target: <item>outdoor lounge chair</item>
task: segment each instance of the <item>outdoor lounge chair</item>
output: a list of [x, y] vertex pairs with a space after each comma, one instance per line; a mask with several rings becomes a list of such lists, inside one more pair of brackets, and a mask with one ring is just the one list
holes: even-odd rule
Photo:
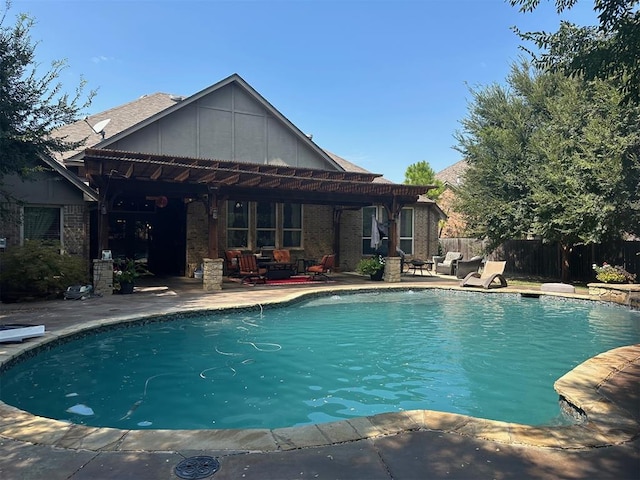
[[268, 269], [259, 267], [255, 255], [251, 254], [243, 254], [238, 257], [239, 261], [239, 273], [242, 278], [242, 283], [250, 283], [254, 285], [259, 282], [262, 283], [266, 283], [266, 279], [265, 275]]
[[[487, 288], [496, 287], [507, 287], [507, 282], [503, 275], [506, 263], [505, 261], [487, 261], [484, 266], [482, 273], [472, 272], [467, 275], [460, 283], [461, 288], [466, 286]], [[497, 280], [500, 284], [493, 284]]]
[[451, 275], [455, 275], [455, 270], [457, 262], [463, 258], [463, 254], [459, 252], [447, 252], [447, 253], [442, 261], [439, 260], [443, 257], [434, 257], [434, 269], [436, 273], [440, 274]]
[[470, 273], [474, 272], [478, 272], [482, 264], [484, 257], [480, 256], [475, 256], [468, 260], [458, 260], [456, 268], [456, 274], [457, 278], [462, 279], [466, 277]]
[[225, 262], [226, 274], [231, 277], [232, 276], [239, 277], [239, 258], [242, 254], [242, 251], [238, 250], [225, 250]]
[[310, 277], [311, 280], [319, 279], [321, 277], [327, 281], [330, 279], [327, 274], [331, 272], [334, 268], [335, 264], [335, 257], [334, 253], [329, 255], [324, 255], [319, 263], [315, 265], [311, 265], [306, 268], [306, 273], [311, 274]]

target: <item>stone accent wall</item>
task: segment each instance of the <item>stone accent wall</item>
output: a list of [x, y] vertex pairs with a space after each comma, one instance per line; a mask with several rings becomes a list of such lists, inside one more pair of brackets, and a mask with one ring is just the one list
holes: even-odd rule
[[624, 305], [627, 305], [635, 309], [640, 309], [640, 285], [636, 284], [617, 284], [591, 283], [588, 286], [590, 299], [612, 302]]
[[94, 293], [104, 296], [113, 294], [113, 260], [109, 260], [93, 259], [93, 285]]
[[187, 266], [186, 271], [188, 277], [192, 277], [195, 270], [203, 263], [203, 259], [208, 255], [208, 220], [205, 206], [202, 201], [195, 201], [187, 204], [186, 227], [186, 258]]
[[204, 264], [203, 277], [203, 288], [205, 292], [213, 292], [222, 290], [223, 276], [223, 266], [224, 260], [219, 258], [213, 259], [206, 258], [202, 260]]

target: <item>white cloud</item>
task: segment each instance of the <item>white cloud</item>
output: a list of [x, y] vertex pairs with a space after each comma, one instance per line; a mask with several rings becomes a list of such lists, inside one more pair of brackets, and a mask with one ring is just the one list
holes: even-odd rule
[[112, 57], [107, 57], [102, 55], [100, 56], [96, 56], [92, 57], [91, 61], [94, 63], [98, 64], [99, 63], [106, 62], [114, 60]]

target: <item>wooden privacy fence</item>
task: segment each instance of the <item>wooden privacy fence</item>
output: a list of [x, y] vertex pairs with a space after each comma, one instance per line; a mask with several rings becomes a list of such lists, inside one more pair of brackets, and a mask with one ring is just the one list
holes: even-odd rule
[[[561, 278], [561, 255], [559, 245], [555, 243], [544, 243], [540, 240], [511, 240], [504, 243], [489, 255], [485, 255], [488, 260], [507, 260], [505, 272], [515, 276], [529, 276], [551, 278]], [[593, 263], [600, 265], [604, 262], [614, 265], [621, 265], [629, 272], [637, 275], [640, 282], [640, 241], [625, 241], [621, 240], [605, 244], [579, 245], [572, 250], [570, 257], [570, 275], [572, 280], [595, 281], [595, 273], [592, 268]], [[458, 251], [462, 253], [465, 260], [477, 255], [482, 255], [487, 242], [469, 238], [441, 238], [439, 241], [443, 252]]]

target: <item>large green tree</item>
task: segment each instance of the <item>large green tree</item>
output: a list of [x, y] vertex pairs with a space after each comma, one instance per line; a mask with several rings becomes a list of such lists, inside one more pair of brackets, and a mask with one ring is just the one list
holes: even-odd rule
[[404, 184], [413, 185], [432, 185], [437, 187], [428, 191], [427, 196], [433, 200], [437, 200], [444, 188], [443, 182], [435, 178], [435, 172], [427, 161], [421, 161], [416, 163], [415, 163], [408, 166], [405, 172]]
[[622, 93], [608, 82], [599, 80], [589, 81], [566, 77], [558, 73], [543, 73], [524, 64], [513, 65], [506, 87], [495, 85], [474, 91], [468, 117], [462, 121], [463, 130], [457, 134], [458, 147], [469, 163], [457, 206], [465, 216], [469, 227], [476, 236], [490, 240], [490, 247], [495, 247], [506, 240], [532, 235], [560, 244], [563, 253], [562, 280], [569, 280], [569, 253], [574, 245], [601, 242], [629, 233], [640, 234], [640, 107], [619, 102]]
[[[515, 30], [524, 40], [531, 41], [543, 52], [533, 55], [537, 63], [542, 68], [561, 71], [572, 76], [580, 76], [588, 80], [597, 79], [614, 79], [623, 94], [623, 101], [640, 103], [640, 8], [640, 0], [594, 0], [594, 11], [598, 13], [599, 26], [580, 26], [567, 22], [561, 22], [558, 32], [522, 32]], [[508, 0], [512, 6], [519, 5], [521, 11], [532, 11], [538, 7], [540, 0]], [[575, 5], [578, 0], [554, 0], [558, 13]]]
[[82, 94], [86, 83], [82, 80], [72, 96], [66, 93], [58, 79], [66, 64], [64, 60], [54, 61], [48, 71], [40, 74], [35, 56], [36, 43], [32, 42], [30, 31], [34, 24], [34, 19], [25, 14], [18, 14], [13, 25], [5, 25], [12, 4], [8, 0], [0, 11], [0, 202], [12, 199], [10, 193], [3, 188], [3, 177], [14, 173], [26, 178], [35, 167], [39, 155], [49, 155], [70, 150], [80, 145], [50, 135], [54, 129], [77, 120], [82, 110], [89, 106], [95, 92], [90, 92], [86, 97]]

